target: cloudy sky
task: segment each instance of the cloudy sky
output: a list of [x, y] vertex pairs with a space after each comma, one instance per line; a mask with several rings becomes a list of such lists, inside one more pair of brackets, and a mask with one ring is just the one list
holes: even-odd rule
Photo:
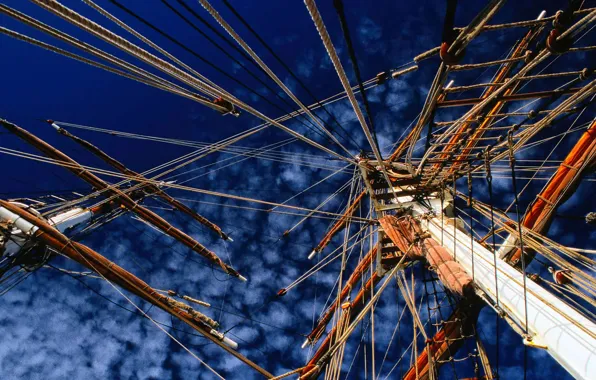
[[[178, 243], [126, 215], [80, 240], [159, 289], [173, 289], [211, 303], [210, 315], [239, 342], [241, 352], [276, 375], [303, 365], [313, 350], [299, 348], [322, 309], [340, 271], [337, 260], [277, 300], [274, 295], [315, 264], [306, 258], [330, 225], [328, 219], [312, 218], [298, 226], [284, 239], [281, 235], [299, 222], [301, 217], [242, 208], [264, 206], [175, 190], [170, 192], [208, 217], [233, 237], [234, 242], [223, 242], [199, 225], [172, 211], [154, 210], [203, 243], [249, 278], [248, 284], [229, 279]], [[74, 278], [46, 267], [0, 298], [0, 379], [210, 379], [216, 376], [148, 320], [130, 311], [135, 308], [106, 282], [88, 277]], [[38, 118], [148, 135], [212, 143], [260, 124], [259, 120], [245, 113], [239, 117], [223, 116], [199, 104], [99, 70], [0, 35], [1, 117], [20, 125], [87, 165], [104, 168], [105, 164], [57, 134]], [[164, 38], [107, 1], [98, 1], [102, 6], [224, 88], [273, 118], [296, 109], [282, 91], [253, 65], [182, 8], [176, 0], [167, 0], [241, 64], [233, 61], [159, 1], [121, 0], [122, 4], [181, 41], [194, 55]], [[439, 44], [445, 8], [444, 1], [345, 1], [345, 11], [364, 80], [412, 61], [412, 57]], [[219, 161], [233, 157], [226, 153], [214, 154], [175, 173], [190, 186], [280, 203], [342, 168], [343, 163], [298, 141], [283, 146], [274, 160], [250, 159], [227, 166]], [[235, 1], [231, 3], [319, 100], [341, 92], [340, 83], [302, 1]], [[440, 61], [435, 58], [422, 62], [418, 71], [370, 90], [369, 94], [378, 138], [384, 155], [417, 116]], [[4, 171], [0, 197], [91, 191], [87, 185], [61, 168], [1, 155]], [[411, 319], [406, 318], [397, 335], [404, 331], [404, 340], [388, 346], [404, 303], [394, 285], [388, 288], [375, 314], [375, 347], [377, 374], [392, 379], [408, 368]], [[189, 147], [116, 137], [100, 133], [70, 129], [137, 171], [144, 171], [192, 151]], [[249, 379], [256, 375], [241, 363], [159, 310], [151, 308], [150, 315], [225, 378]], [[563, 206], [549, 233], [557, 242], [585, 248], [596, 238], [576, 217], [596, 208], [590, 182], [580, 185], [578, 193]], [[501, 321], [497, 340], [494, 312], [483, 310], [478, 328], [492, 358], [498, 341], [502, 378], [520, 378], [523, 353], [520, 338]], [[218, 0], [213, 5], [305, 105], [313, 103], [311, 96]], [[503, 57], [513, 43], [524, 34], [519, 29], [482, 34], [469, 47], [465, 62], [480, 62]], [[363, 378], [371, 359], [370, 337], [365, 329], [356, 332], [347, 347], [344, 374], [353, 379]], [[355, 154], [369, 147], [348, 101], [336, 102], [326, 108], [350, 135], [339, 139]], [[2, 2], [125, 59], [124, 55], [29, 2], [7, 0]], [[545, 1], [539, 8], [533, 0], [520, 0], [508, 3], [493, 22], [533, 19], [544, 8], [552, 16], [564, 1]], [[289, 203], [313, 209], [351, 179], [352, 170], [344, 170]], [[352, 84], [356, 84], [332, 1], [317, 2]], [[570, 378], [543, 350], [529, 349], [528, 378]], [[288, 139], [289, 135], [270, 127], [238, 144], [252, 149]], [[124, 36], [122, 31], [80, 1], [64, 0], [64, 4]], [[485, 2], [461, 2], [455, 24], [466, 25]], [[55, 44], [51, 39], [1, 14], [0, 25]], [[495, 180], [497, 207], [506, 207], [513, 198], [508, 180]], [[285, 125], [323, 144], [330, 143], [307, 128], [303, 119], [294, 119]], [[334, 213], [346, 206], [350, 187], [331, 198], [323, 209]], [[495, 71], [489, 70], [458, 75], [464, 83], [488, 82]], [[14, 137], [0, 131], [0, 146], [34, 152]], [[195, 1], [185, 2], [217, 30], [223, 32]], [[520, 199], [524, 209], [543, 183], [529, 188]], [[77, 271], [81, 267], [57, 257], [51, 265]], [[438, 120], [452, 120], [460, 110], [448, 110], [437, 115]], [[548, 70], [565, 69], [571, 58], [564, 56]], [[573, 146], [577, 133], [562, 141], [561, 152]], [[354, 268], [361, 246], [355, 247], [347, 267]], [[486, 199], [484, 180], [477, 180], [479, 198]], [[339, 235], [325, 252], [330, 252], [342, 242]], [[544, 152], [529, 152], [523, 157], [544, 157]], [[321, 118], [333, 124], [328, 113], [317, 111]], [[133, 297], [133, 301], [147, 311], [149, 305]], [[594, 34], [587, 35], [585, 45], [594, 45]], [[445, 367], [442, 376], [453, 379], [453, 372]], [[570, 124], [569, 118], [555, 126], [562, 129]], [[580, 53], [580, 63], [595, 57]], [[414, 268], [414, 275], [423, 276], [423, 268]], [[460, 377], [474, 376], [466, 367]], [[577, 122], [590, 121], [593, 111]], [[164, 206], [149, 200], [149, 207]]]

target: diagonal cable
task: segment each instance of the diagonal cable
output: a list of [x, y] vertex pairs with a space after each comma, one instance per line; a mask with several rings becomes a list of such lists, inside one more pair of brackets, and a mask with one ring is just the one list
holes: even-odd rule
[[261, 59], [250, 47], [219, 14], [207, 0], [198, 0], [199, 2], [212, 16], [230, 35], [259, 65], [270, 77], [302, 110], [305, 113], [320, 127], [322, 131], [332, 139], [334, 143], [343, 149], [349, 156], [353, 156], [348, 149], [342, 145], [336, 137], [324, 127], [320, 121], [292, 92]]
[[391, 191], [397, 200], [397, 196], [386, 171], [380, 151], [367, 125], [363, 114], [358, 104], [353, 91], [341, 62], [325, 26], [314, 0], [304, 0], [305, 4], [313, 20], [335, 69], [353, 108], [376, 158], [385, 179]]

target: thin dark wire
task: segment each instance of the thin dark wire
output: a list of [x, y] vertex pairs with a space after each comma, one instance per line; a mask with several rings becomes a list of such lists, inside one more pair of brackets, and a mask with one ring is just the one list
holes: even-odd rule
[[81, 189], [62, 190], [64, 189], [48, 190], [33, 191], [9, 192], [0, 192], [0, 195], [3, 196], [20, 195], [19, 196], [27, 195], [52, 194], [69, 194], [75, 192], [85, 192], [89, 191], [89, 188], [79, 188]]
[[474, 221], [473, 214], [474, 208], [472, 203], [473, 197], [472, 173], [469, 170], [468, 175], [468, 202], [469, 210], [468, 210], [470, 218], [470, 234], [471, 242], [470, 240], [471, 254], [471, 262], [472, 276], [472, 280], [475, 281], [475, 271], [474, 248]]
[[228, 290], [229, 290], [229, 282], [226, 282], [225, 286], [225, 290], [223, 295], [222, 300], [220, 311], [218, 318], [218, 319], [221, 323], [222, 319], [222, 315], [224, 310], [225, 302]]
[[[250, 342], [233, 333], [230, 333], [232, 336], [244, 343], [248, 346], [254, 343], [255, 342]], [[257, 346], [257, 347], [252, 346], [255, 348], [264, 356], [265, 356], [269, 355], [263, 350]], [[271, 347], [267, 344], [265, 342], [266, 349], [271, 350]]]
[[453, 236], [454, 240], [453, 247], [453, 260], [457, 260], [456, 252], [457, 242], [456, 234], [457, 230], [457, 209], [456, 204], [457, 196], [456, 198], [457, 190], [457, 184], [456, 186], [457, 180], [454, 172], [453, 177], [453, 227], [454, 225], [453, 232]]
[[[127, 308], [121, 305], [100, 293], [89, 285], [83, 281], [79, 277], [81, 276], [75, 276], [70, 273], [62, 271], [58, 268], [47, 263], [48, 267], [49, 267], [69, 276], [76, 280], [95, 293], [109, 302], [124, 310], [147, 319], [149, 319], [148, 317], [140, 313], [133, 310]], [[244, 319], [253, 322], [266, 326], [288, 332], [293, 333], [281, 327], [270, 324], [247, 317], [240, 314], [236, 313], [226, 310], [220, 309], [216, 307], [211, 307], [214, 309], [223, 311], [223, 313], [233, 315]], [[183, 330], [160, 322], [156, 321], [160, 325], [168, 327], [180, 332], [204, 338], [204, 335], [188, 332]], [[292, 334], [303, 336], [304, 338], [304, 335], [296, 333]]]
[[[515, 158], [513, 150], [512, 136], [513, 130], [510, 130], [508, 136], [510, 148], [510, 164], [512, 176], [512, 189], [514, 197], [515, 210], [517, 219], [517, 226], [520, 242], [521, 260], [523, 276], [525, 320], [525, 334], [528, 334], [528, 317], [527, 294], [526, 256], [525, 256], [523, 239], [520, 215], [520, 213], [515, 170]], [[524, 356], [523, 360], [524, 370], [524, 380], [526, 379], [526, 373], [528, 357], [527, 349], [527, 345], [524, 344]]]
[[[180, 252], [176, 246], [168, 246], [168, 249], [172, 251], [182, 257], [188, 260], [205, 267], [212, 268], [213, 271], [217, 272], [219, 270], [213, 269], [213, 265], [207, 264], [203, 262], [195, 260], [190, 256], [186, 254]], [[147, 232], [139, 228], [133, 223], [128, 224], [131, 226], [140, 233], [147, 236], [152, 237]], [[162, 235], [161, 233], [159, 234], [154, 236], [152, 244], [155, 243]], [[221, 274], [224, 271], [220, 271]]]
[[[56, 270], [61, 273], [65, 274], [74, 279], [83, 285], [88, 289], [105, 300], [118, 307], [124, 310], [133, 314], [144, 318], [145, 319], [149, 319], [149, 317], [136, 311], [127, 308], [119, 304], [108, 297], [100, 293], [92, 287], [86, 283], [78, 277], [71, 274], [67, 272], [62, 271], [58, 268], [48, 264], [48, 268], [49, 267]], [[203, 335], [195, 333], [185, 331], [164, 323], [155, 320], [153, 321], [165, 327], [167, 327], [179, 332], [203, 338], [205, 338]]]
[[365, 110], [371, 131], [373, 135], [375, 144], [378, 146], [378, 142], [369, 103], [366, 92], [364, 89], [362, 78], [355, 51], [345, 15], [344, 8], [342, 0], [334, 0], [334, 6], [340, 20], [340, 24], [347, 47], [350, 58], [361, 96], [362, 96]]
[[[305, 335], [289, 331], [283, 328], [250, 318], [237, 313], [231, 312], [226, 310], [225, 311], [223, 307], [219, 308], [212, 306], [212, 309], [220, 311], [220, 315], [219, 319], [221, 320], [221, 313], [231, 314], [242, 318], [246, 320], [261, 324], [265, 326], [271, 327], [303, 337], [307, 337]], [[224, 280], [219, 278], [215, 275], [214, 265], [202, 264], [205, 266], [209, 266], [212, 270], [213, 277], [220, 282], [227, 282], [231, 280], [231, 277], [227, 276]], [[276, 300], [277, 296], [278, 295], [274, 295], [266, 302], [254, 311], [254, 314], [267, 306], [272, 302]], [[240, 323], [234, 325], [224, 332], [224, 334], [228, 333], [232, 329], [240, 325]], [[272, 244], [275, 244], [281, 240], [277, 240]], [[230, 257], [228, 253], [228, 258]]]
[[28, 278], [33, 272], [30, 272], [17, 279], [13, 284], [10, 285], [10, 287], [2, 291], [2, 293], [0, 293], [0, 296], [3, 296], [13, 289]]
[[[432, 286], [435, 300], [435, 305], [437, 309], [438, 313], [438, 317], [439, 317], [441, 321], [446, 321], [445, 317], [442, 311], [441, 301], [438, 300], [437, 293], [438, 295], [437, 286], [437, 282], [438, 278], [433, 277], [434, 281], [431, 281]], [[453, 301], [451, 293], [443, 287], [444, 292], [448, 302], [451, 307], [451, 312], [455, 312], [455, 308], [453, 306]], [[454, 379], [458, 379], [457, 371], [455, 366], [455, 362], [452, 360], [450, 360], [451, 367], [454, 375]], [[448, 345], [447, 348], [449, 355], [452, 359], [454, 356], [454, 352], [452, 352], [451, 345]], [[464, 323], [460, 319], [459, 325], [461, 329], [462, 324]]]
[[[173, 37], [151, 23], [123, 5], [116, 0], [110, 0], [113, 4], [151, 29], [197, 58], [205, 63], [223, 75], [236, 83], [248, 91], [254, 94], [268, 103], [277, 108], [280, 108], [268, 99], [251, 88], [213, 63]], [[327, 139], [332, 144], [336, 144], [333, 140], [316, 129], [306, 124], [302, 123], [305, 126], [322, 137]], [[283, 112], [286, 112], [282, 109]]]
[[[276, 104], [270, 101], [269, 99], [255, 91], [246, 85], [245, 88], [285, 114], [297, 112], [293, 110], [294, 105], [284, 98], [277, 92], [250, 70], [242, 63], [230, 54], [214, 40], [201, 30], [186, 17], [173, 7], [165, 0], [161, 0], [163, 4], [180, 18], [186, 22], [189, 26], [199, 33], [218, 49], [224, 53], [228, 58], [241, 67], [251, 76], [266, 88], [275, 96], [290, 108], [290, 113], [287, 109], [283, 109]], [[313, 128], [317, 129], [319, 127], [304, 114], [299, 114], [298, 116], [310, 124]], [[326, 137], [333, 144], [337, 144], [327, 137]], [[182, 5], [186, 8], [186, 4]], [[301, 124], [306, 125], [302, 121]]]
[[234, 50], [240, 54], [249, 62], [259, 70], [266, 74], [266, 72], [244, 51], [238, 47], [235, 43], [222, 33], [211, 25], [206, 19], [201, 16], [190, 7], [182, 0], [176, 0], [182, 6], [190, 13], [199, 21], [208, 28], [222, 40], [227, 44]]
[[[291, 331], [285, 328], [254, 319], [235, 312], [212, 306], [211, 308], [218, 311], [222, 311], [223, 313], [233, 315], [241, 318], [245, 320], [260, 324], [269, 327], [273, 328], [298, 336], [303, 337], [307, 336], [293, 331]], [[228, 332], [238, 325], [236, 325], [226, 330], [224, 334]], [[262, 307], [261, 307], [255, 311], [259, 311]]]
[[495, 330], [496, 334], [496, 348], [495, 352], [496, 360], [496, 378], [499, 378], [499, 357], [500, 339], [499, 341], [500, 333], [499, 329], [500, 321], [500, 307], [498, 293], [498, 282], [497, 269], [495, 231], [492, 184], [492, 175], [490, 171], [490, 163], [489, 161], [490, 153], [487, 149], [485, 158], [487, 169], [487, 173], [486, 177], [488, 188], [491, 220], [492, 242], [492, 247], [494, 258], [495, 280], [495, 293], [497, 310], [496, 317], [496, 326]]
[[[245, 66], [244, 64], [234, 57], [226, 50], [208, 35], [200, 29], [194, 24], [185, 16], [181, 13], [165, 0], [160, 0], [163, 4], [180, 18], [186, 22], [190, 27], [200, 34], [206, 39], [214, 46], [228, 57], [228, 58], [241, 67], [250, 75], [256, 80], [268, 89], [272, 94], [277, 95], [278, 98], [286, 102], [288, 101], [277, 94], [279, 93], [275, 91], [252, 71]], [[186, 4], [182, 4], [183, 5], [186, 9]]]
[[[432, 320], [431, 305], [431, 294], [429, 291], [428, 286], [429, 278], [432, 278], [432, 275], [427, 271], [421, 271], [423, 276], [423, 281], [425, 296], [427, 311], [431, 325], [434, 324]], [[438, 324], [436, 324], [434, 333], [435, 335], [439, 332], [439, 328]], [[431, 342], [429, 339], [426, 344], [427, 351]], [[429, 365], [433, 359], [432, 357], [429, 357]], [[434, 296], [436, 300], [437, 297], [435, 291]], [[430, 365], [428, 370], [431, 371]], [[428, 277], [426, 276], [427, 272], [429, 275]], [[432, 329], [432, 325], [430, 328]]]
[[[255, 37], [284, 68], [315, 102], [319, 107], [323, 109], [326, 113], [343, 132], [345, 135], [342, 137], [346, 137], [352, 141], [358, 149], [363, 150], [363, 148], [337, 120], [333, 114], [328, 110], [298, 77], [293, 71], [275, 52], [270, 46], [235, 9], [227, 0], [223, 0], [224, 4]], [[319, 120], [321, 120], [330, 132], [333, 132], [333, 128], [326, 123], [319, 116]]]
[[[264, 302], [261, 306], [254, 310], [253, 314], [254, 314], [278, 299], [278, 294], [273, 294], [275, 295], [270, 296], [268, 300]], [[231, 331], [231, 330], [240, 325], [240, 323], [238, 323], [227, 329], [224, 333], [224, 335]], [[246, 319], [260, 323], [264, 323], [263, 322], [259, 322], [247, 317], [243, 317]], [[304, 337], [306, 337], [306, 335], [298, 334]]]

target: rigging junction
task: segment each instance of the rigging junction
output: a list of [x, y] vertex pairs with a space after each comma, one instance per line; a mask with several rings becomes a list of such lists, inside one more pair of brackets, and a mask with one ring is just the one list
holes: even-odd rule
[[[596, 284], [592, 276], [578, 267], [594, 268], [594, 261], [544, 236], [558, 206], [572, 195], [579, 183], [596, 166], [596, 121], [592, 121], [523, 216], [518, 207], [516, 184], [516, 155], [538, 134], [566, 116], [581, 115], [592, 106], [596, 91], [593, 69], [584, 67], [554, 75], [574, 78], [557, 89], [535, 92], [520, 92], [528, 81], [548, 78], [532, 71], [550, 58], [592, 49], [575, 45], [596, 21], [596, 9], [582, 9], [577, 1], [554, 16], [498, 26], [488, 23], [506, 1], [491, 0], [466, 28], [453, 28], [456, 1], [448, 1], [442, 45], [416, 57], [409, 67], [380, 74], [373, 80], [352, 87], [314, 1], [304, 0], [344, 90], [333, 101], [346, 97], [352, 106], [372, 151], [353, 155], [312, 111], [325, 106], [320, 101], [307, 108], [283, 83], [206, 0], [198, 1], [271, 79], [298, 105], [299, 110], [277, 119], [270, 118], [212, 82], [91, 1], [83, 1], [164, 56], [160, 58], [54, 0], [33, 0], [32, 2], [183, 83], [176, 84], [82, 42], [3, 4], [0, 12], [66, 42], [114, 65], [107, 66], [59, 49], [0, 26], [0, 33], [193, 100], [225, 115], [246, 112], [263, 120], [265, 124], [144, 173], [133, 171], [92, 144], [66, 130], [71, 124], [48, 120], [49, 125], [107, 163], [114, 171], [84, 166], [26, 130], [4, 119], [0, 125], [41, 152], [44, 157], [3, 148], [2, 152], [61, 166], [92, 186], [95, 192], [41, 212], [47, 204], [33, 199], [0, 200], [0, 222], [3, 278], [20, 271], [33, 271], [44, 266], [55, 255], [67, 256], [117, 288], [122, 288], [175, 317], [268, 379], [287, 377], [339, 379], [347, 340], [355, 329], [368, 317], [391, 280], [396, 282], [412, 317], [414, 357], [404, 379], [436, 379], [442, 364], [449, 363], [467, 340], [475, 341], [476, 379], [499, 378], [476, 331], [478, 315], [486, 305], [523, 337], [525, 345], [545, 350], [573, 377], [587, 379], [596, 371], [596, 323], [586, 306], [593, 307]], [[276, 377], [238, 351], [238, 344], [221, 330], [217, 321], [188, 304], [209, 305], [191, 296], [157, 290], [127, 270], [72, 238], [74, 231], [127, 212], [191, 249], [228, 275], [246, 281], [239, 272], [204, 245], [140, 203], [147, 198], [159, 198], [226, 241], [232, 240], [220, 227], [165, 191], [169, 188], [187, 190], [292, 210], [304, 216], [333, 216], [336, 220], [308, 258], [320, 255], [336, 235], [344, 233], [337, 295], [323, 312], [302, 347], [318, 347], [305, 366]], [[221, 151], [272, 125], [355, 168], [346, 212], [338, 214], [191, 188], [169, 180], [164, 176], [213, 152]], [[419, 62], [439, 54], [441, 61], [423, 108], [415, 124], [385, 159], [373, 134], [371, 116], [361, 110], [355, 95], [357, 91], [366, 99], [366, 90], [417, 70]], [[413, 282], [409, 285], [403, 269], [423, 264], [456, 303], [450, 315], [434, 325], [436, 333], [426, 328], [417, 309]], [[504, 60], [460, 65], [469, 44], [479, 34], [500, 28], [523, 28], [527, 30]], [[492, 202], [493, 166], [504, 160], [508, 161], [515, 197], [517, 220], [472, 196], [472, 177], [484, 174]], [[547, 290], [527, 269], [537, 254], [549, 258], [555, 285], [568, 290], [572, 287], [582, 302], [567, 302]], [[351, 222], [363, 223], [372, 236], [368, 252], [349, 275], [345, 271]], [[498, 69], [491, 83], [456, 88], [446, 82], [451, 73], [493, 66]], [[310, 119], [332, 143], [333, 149], [281, 124], [300, 115]], [[506, 108], [512, 101], [546, 99], [546, 106], [523, 114], [524, 120], [497, 127], [495, 121], [520, 116]], [[457, 119], [441, 124], [433, 119], [440, 108], [472, 106]], [[492, 227], [484, 238], [474, 237], [472, 211], [490, 221]], [[447, 99], [450, 93], [485, 87], [478, 98]], [[465, 225], [457, 199], [469, 206], [470, 225]], [[354, 215], [367, 199], [371, 212], [368, 218]], [[468, 178], [468, 193], [457, 191], [458, 179]], [[278, 291], [278, 299], [287, 294], [297, 283]], [[497, 250], [496, 234], [504, 232], [503, 243]], [[109, 183], [98, 176], [117, 177], [121, 182]], [[138, 310], [174, 339], [145, 312]], [[264, 149], [249, 154], [266, 154]], [[424, 147], [422, 156], [414, 153]]]

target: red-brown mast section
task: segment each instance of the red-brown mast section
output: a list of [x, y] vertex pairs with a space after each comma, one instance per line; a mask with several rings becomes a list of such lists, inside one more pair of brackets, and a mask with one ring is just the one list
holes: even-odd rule
[[209, 340], [251, 367], [268, 379], [274, 376], [238, 352], [224, 344], [222, 340], [222, 334], [215, 334], [211, 327], [191, 312], [180, 307], [178, 302], [160, 293], [142, 280], [88, 247], [80, 243], [71, 240], [49, 224], [44, 220], [8, 202], [0, 200], [0, 206], [24, 219], [39, 228], [31, 237], [43, 243], [106, 279], [116, 285], [131, 292], [146, 301], [156, 306], [190, 326]]

